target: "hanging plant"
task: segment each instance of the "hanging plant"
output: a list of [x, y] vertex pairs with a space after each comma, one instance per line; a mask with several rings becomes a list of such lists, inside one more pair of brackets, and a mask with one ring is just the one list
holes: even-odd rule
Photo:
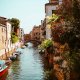
[[53, 53], [53, 41], [49, 39], [47, 39], [43, 41], [41, 45], [39, 45], [39, 49], [46, 49], [48, 53]]
[[43, 47], [46, 48], [47, 48], [53, 45], [53, 44], [52, 40], [44, 40], [42, 43]]
[[46, 24], [50, 24], [56, 22], [60, 17], [60, 15], [54, 14], [51, 15], [53, 16], [48, 16], [47, 19], [48, 19], [48, 23]]

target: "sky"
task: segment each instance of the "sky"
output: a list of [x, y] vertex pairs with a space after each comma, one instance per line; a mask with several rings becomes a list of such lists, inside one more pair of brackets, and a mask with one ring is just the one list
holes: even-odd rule
[[16, 18], [20, 20], [20, 27], [24, 29], [24, 33], [29, 33], [32, 29], [34, 25], [40, 25], [41, 23], [41, 19], [42, 21], [45, 17], [45, 3], [49, 2], [47, 1], [49, 0], [0, 0], [0, 16], [8, 18], [12, 19], [10, 18]]

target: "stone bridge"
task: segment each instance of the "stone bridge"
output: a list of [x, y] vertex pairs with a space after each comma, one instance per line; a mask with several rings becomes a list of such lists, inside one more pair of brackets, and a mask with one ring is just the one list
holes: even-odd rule
[[31, 40], [26, 40], [26, 42], [30, 42], [34, 43], [41, 44], [41, 41], [40, 40], [30, 39]]

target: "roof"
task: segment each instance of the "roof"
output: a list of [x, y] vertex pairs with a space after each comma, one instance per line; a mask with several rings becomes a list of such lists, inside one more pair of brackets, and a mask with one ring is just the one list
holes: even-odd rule
[[1, 19], [6, 19], [8, 18], [2, 17], [0, 16]]
[[4, 25], [6, 25], [7, 19], [8, 18], [2, 17], [0, 15], [0, 23]]
[[59, 4], [57, 3], [46, 3], [45, 6], [45, 14], [46, 12], [46, 6], [55, 6]]
[[45, 6], [50, 5], [54, 5], [52, 6], [57, 5], [58, 5], [58, 2], [54, 2], [56, 3], [46, 3]]

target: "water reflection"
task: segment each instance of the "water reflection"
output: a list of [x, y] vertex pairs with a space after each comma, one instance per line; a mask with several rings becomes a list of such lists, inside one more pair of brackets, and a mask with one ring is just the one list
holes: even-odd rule
[[24, 54], [21, 54], [19, 60], [20, 58], [20, 60], [13, 62], [9, 70], [9, 72], [8, 76], [6, 80], [43, 80], [43, 72], [44, 74], [43, 69], [40, 55], [38, 54], [37, 50], [36, 50], [30, 46], [32, 46], [33, 45], [29, 43], [29, 46], [27, 48], [23, 49], [18, 49]]
[[16, 61], [12, 63], [12, 64], [9, 70], [9, 73], [6, 80], [55, 80], [57, 79], [53, 79], [53, 76], [52, 78], [53, 74], [51, 74], [51, 70], [49, 70], [49, 66], [48, 63], [43, 56], [44, 56], [44, 54], [42, 55], [39, 54], [37, 48], [34, 48], [32, 44], [30, 43], [28, 43], [28, 46], [24, 49], [19, 48], [18, 51], [21, 51], [22, 53], [19, 58], [20, 59]]
[[18, 60], [19, 61], [12, 62], [11, 66], [10, 67], [8, 75], [7, 80], [15, 80], [13, 79], [18, 80], [20, 73], [21, 69], [20, 65], [20, 61]]

